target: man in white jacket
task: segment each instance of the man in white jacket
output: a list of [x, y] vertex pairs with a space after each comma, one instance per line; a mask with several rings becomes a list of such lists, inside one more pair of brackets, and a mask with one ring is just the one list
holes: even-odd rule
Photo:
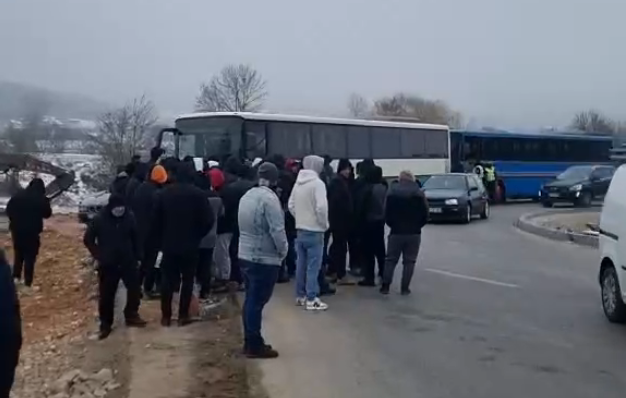
[[324, 234], [328, 227], [328, 204], [325, 183], [319, 178], [324, 166], [324, 158], [317, 156], [311, 155], [304, 158], [302, 164], [304, 169], [299, 172], [296, 182], [289, 199], [288, 206], [290, 213], [294, 216], [297, 231], [296, 246], [297, 257], [296, 276], [296, 304], [312, 311], [325, 310], [329, 307], [319, 299], [319, 290], [318, 275], [322, 264], [324, 245]]

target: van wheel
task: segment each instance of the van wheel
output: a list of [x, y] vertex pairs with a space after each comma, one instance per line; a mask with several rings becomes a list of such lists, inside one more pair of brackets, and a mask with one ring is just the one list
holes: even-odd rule
[[592, 203], [592, 197], [591, 192], [587, 191], [582, 191], [581, 195], [576, 204], [581, 207], [590, 207]]
[[543, 207], [547, 208], [551, 208], [553, 207], [553, 203], [548, 201], [543, 201], [542, 203]]
[[486, 201], [484, 205], [483, 210], [480, 215], [481, 219], [486, 220], [484, 219], [488, 219], [490, 214], [490, 206], [488, 201]]
[[622, 295], [616, 271], [614, 267], [610, 266], [605, 269], [602, 275], [601, 282], [602, 304], [604, 312], [608, 320], [614, 323], [622, 323], [626, 322], [626, 306], [622, 299]]

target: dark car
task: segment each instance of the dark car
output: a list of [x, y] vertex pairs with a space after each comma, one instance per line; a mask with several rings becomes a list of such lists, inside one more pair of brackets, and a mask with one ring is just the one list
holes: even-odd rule
[[576, 206], [589, 207], [594, 199], [602, 199], [606, 194], [615, 170], [613, 166], [599, 165], [580, 165], [570, 167], [560, 174], [554, 180], [543, 185], [539, 193], [540, 200], [545, 207], [551, 207], [556, 203], [572, 203]]
[[474, 174], [464, 173], [451, 173], [447, 174], [434, 174], [424, 181], [422, 188], [428, 201], [431, 220], [456, 220], [466, 223], [470, 223], [474, 215], [478, 215], [483, 219], [488, 219], [490, 211], [488, 195], [482, 182], [478, 176]]

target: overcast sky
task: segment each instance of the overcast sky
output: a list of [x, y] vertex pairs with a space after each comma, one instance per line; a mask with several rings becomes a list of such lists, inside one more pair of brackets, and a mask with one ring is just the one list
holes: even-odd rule
[[261, 0], [217, 1], [205, 0], [0, 0], [0, 79], [86, 94], [115, 104], [146, 92], [165, 115], [192, 110], [198, 86], [227, 63], [249, 63], [258, 69], [268, 81], [270, 95], [267, 107], [272, 110], [340, 115], [345, 113], [348, 94], [355, 91], [371, 99], [401, 91], [444, 100], [471, 120], [483, 124], [524, 127], [566, 124], [576, 110], [594, 107], [613, 117], [626, 119], [626, 25], [626, 0]]

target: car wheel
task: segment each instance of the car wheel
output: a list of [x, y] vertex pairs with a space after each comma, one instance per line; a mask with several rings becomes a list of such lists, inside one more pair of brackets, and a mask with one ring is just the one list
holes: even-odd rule
[[626, 306], [622, 299], [622, 295], [616, 271], [614, 267], [610, 266], [605, 269], [602, 275], [601, 282], [601, 286], [602, 304], [605, 315], [610, 322], [617, 323], [622, 323], [626, 322]]
[[467, 224], [471, 223], [472, 219], [472, 208], [470, 204], [469, 203], [466, 207], [466, 210], [464, 215], [461, 221], [463, 222], [461, 223]]
[[591, 206], [592, 198], [591, 192], [587, 191], [583, 191], [580, 197], [577, 202], [577, 205], [581, 207], [589, 207]]
[[481, 219], [483, 219], [484, 220], [489, 218], [490, 214], [490, 206], [488, 201], [486, 201], [484, 205], [483, 210], [480, 215]]
[[548, 201], [543, 201], [545, 202], [542, 202], [543, 207], [547, 208], [551, 208], [553, 207], [553, 203]]

